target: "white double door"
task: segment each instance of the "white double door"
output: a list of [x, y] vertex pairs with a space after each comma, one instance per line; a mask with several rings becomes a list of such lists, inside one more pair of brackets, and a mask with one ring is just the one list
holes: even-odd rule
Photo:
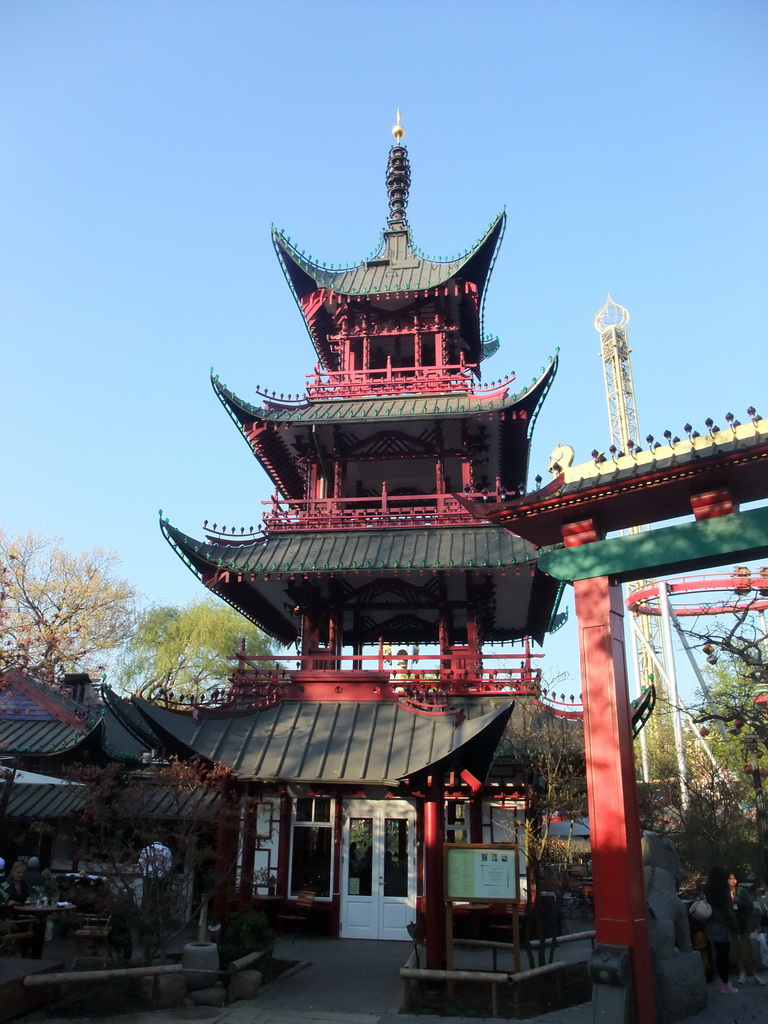
[[341, 938], [409, 940], [407, 925], [415, 920], [416, 888], [416, 812], [413, 805], [403, 800], [376, 800], [344, 800], [341, 893]]

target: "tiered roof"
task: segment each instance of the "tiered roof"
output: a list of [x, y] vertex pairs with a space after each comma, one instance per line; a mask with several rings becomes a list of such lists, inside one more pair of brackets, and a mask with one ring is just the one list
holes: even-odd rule
[[536, 569], [535, 549], [506, 531], [477, 521], [451, 491], [503, 502], [527, 490], [529, 449], [534, 422], [558, 368], [556, 356], [524, 387], [511, 376], [482, 389], [476, 386], [482, 360], [499, 342], [483, 339], [483, 298], [505, 225], [503, 212], [469, 251], [445, 261], [430, 260], [414, 247], [406, 216], [410, 175], [407, 153], [397, 132], [387, 167], [389, 217], [379, 245], [368, 259], [352, 267], [328, 267], [303, 254], [283, 232], [273, 232], [274, 244], [320, 359], [302, 397], [260, 393], [258, 405], [242, 399], [213, 376], [213, 389], [277, 489], [259, 529], [204, 527], [206, 538], [199, 541], [171, 524], [161, 513], [161, 530], [184, 562], [210, 589], [283, 644], [290, 644], [332, 607], [345, 646], [380, 642], [474, 644], [515, 641], [530, 635], [540, 642], [549, 627], [560, 587]]

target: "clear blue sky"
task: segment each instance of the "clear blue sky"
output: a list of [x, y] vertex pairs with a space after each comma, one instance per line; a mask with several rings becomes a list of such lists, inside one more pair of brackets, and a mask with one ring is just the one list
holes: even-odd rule
[[[0, 324], [3, 352], [3, 479], [0, 520], [8, 530], [59, 533], [68, 548], [113, 547], [149, 602], [184, 603], [203, 591], [161, 538], [156, 511], [198, 537], [204, 519], [246, 527], [258, 520], [271, 486], [209, 388], [208, 367], [245, 399], [258, 383], [288, 393], [302, 388], [315, 356], [269, 242], [271, 221], [322, 262], [364, 259], [383, 227], [387, 209], [384, 174], [395, 108], [401, 106], [412, 170], [409, 218], [416, 242], [428, 253], [449, 256], [472, 244], [504, 204], [509, 224], [486, 304], [486, 328], [503, 342], [485, 371], [489, 380], [513, 370], [526, 382], [559, 345], [561, 370], [538, 422], [531, 472], [546, 474], [547, 455], [558, 442], [573, 444], [579, 461], [610, 442], [594, 314], [609, 293], [627, 309], [641, 432], [657, 434], [767, 405], [765, 340], [768, 6], [761, 0], [646, 0], [634, 3], [416, 0], [408, 6], [361, 1], [263, 3], [251, 0], [4, 0], [0, 7]], [[559, 643], [554, 664], [570, 668], [577, 655]]]

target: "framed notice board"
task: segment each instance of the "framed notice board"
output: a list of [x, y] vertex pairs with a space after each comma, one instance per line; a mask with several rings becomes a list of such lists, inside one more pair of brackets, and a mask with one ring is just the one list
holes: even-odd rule
[[520, 898], [519, 877], [519, 847], [515, 844], [445, 844], [445, 901], [518, 902]]

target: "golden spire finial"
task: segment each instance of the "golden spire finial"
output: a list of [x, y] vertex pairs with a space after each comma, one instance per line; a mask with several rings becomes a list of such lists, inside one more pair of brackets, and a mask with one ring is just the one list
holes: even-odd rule
[[401, 123], [401, 109], [397, 107], [396, 122], [392, 129], [392, 133], [398, 143], [403, 137], [405, 133], [405, 130]]

